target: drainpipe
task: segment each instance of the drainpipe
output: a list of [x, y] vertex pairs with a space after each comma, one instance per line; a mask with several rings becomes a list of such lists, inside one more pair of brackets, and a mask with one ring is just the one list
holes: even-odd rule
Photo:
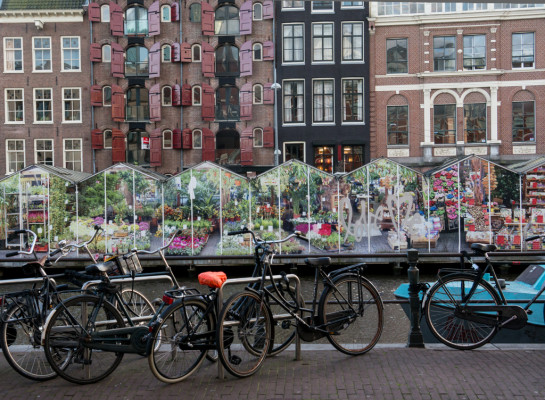
[[[92, 171], [94, 175], [96, 172], [96, 166], [95, 149], [92, 149]], [[94, 76], [93, 64], [91, 60], [90, 61], [90, 86], [93, 86]], [[94, 106], [91, 105], [91, 129], [95, 128], [94, 127]], [[89, 21], [90, 29], [90, 44], [92, 44], [93, 38], [93, 34], [92, 21]]]
[[[179, 25], [180, 45], [183, 41], [182, 34], [182, 2], [183, 1], [179, 0], [178, 4], [179, 4]], [[183, 172], [184, 165], [183, 146], [180, 150], [180, 172]], [[180, 129], [183, 133], [183, 106], [180, 106]], [[183, 63], [180, 62], [180, 89], [183, 84]], [[183, 136], [182, 141], [183, 143]], [[181, 91], [180, 94], [181, 96]]]

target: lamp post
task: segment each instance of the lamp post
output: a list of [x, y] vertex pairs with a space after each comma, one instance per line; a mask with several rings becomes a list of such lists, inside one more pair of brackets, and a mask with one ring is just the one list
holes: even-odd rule
[[281, 153], [279, 149], [278, 127], [277, 124], [277, 90], [281, 88], [281, 84], [274, 82], [271, 87], [274, 91], [274, 114], [273, 118], [274, 138], [274, 165], [277, 166], [279, 165], [279, 157]]

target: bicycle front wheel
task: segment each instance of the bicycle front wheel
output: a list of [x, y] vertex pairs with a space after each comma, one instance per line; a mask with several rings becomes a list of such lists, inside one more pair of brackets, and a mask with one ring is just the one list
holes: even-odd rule
[[466, 306], [491, 306], [500, 304], [499, 296], [491, 285], [484, 281], [478, 283], [471, 298], [465, 299], [476, 280], [471, 276], [460, 274], [455, 274], [441, 279], [428, 291], [424, 309], [426, 321], [433, 335], [441, 342], [452, 348], [463, 350], [475, 349], [489, 342], [497, 331], [498, 311], [463, 312]]
[[254, 293], [245, 291], [233, 295], [225, 304], [218, 318], [217, 337], [218, 355], [224, 367], [233, 375], [237, 377], [245, 377], [255, 374], [264, 360], [271, 345], [272, 331], [270, 312], [265, 303], [261, 301], [260, 297]]
[[202, 363], [208, 350], [206, 346], [213, 345], [215, 338], [215, 322], [213, 313], [207, 311], [207, 304], [195, 299], [179, 301], [169, 308], [158, 318], [162, 322], [154, 328], [148, 348], [151, 349], [148, 360], [151, 371], [158, 379], [166, 383], [177, 383], [189, 377]]
[[60, 376], [73, 383], [84, 384], [97, 382], [106, 377], [114, 371], [120, 363], [123, 357], [123, 353], [91, 349], [86, 343], [93, 344], [92, 335], [98, 332], [124, 327], [124, 322], [122, 316], [112, 304], [104, 301], [100, 305], [99, 296], [83, 295], [71, 298], [63, 302], [53, 311], [46, 329], [44, 348], [47, 359], [54, 371]]
[[353, 275], [341, 275], [334, 280], [334, 285], [326, 288], [320, 299], [318, 312], [325, 329], [333, 333], [327, 335], [328, 340], [338, 350], [349, 355], [358, 355], [366, 353], [374, 347], [379, 340], [383, 329], [383, 305], [381, 297], [373, 285], [363, 278]]

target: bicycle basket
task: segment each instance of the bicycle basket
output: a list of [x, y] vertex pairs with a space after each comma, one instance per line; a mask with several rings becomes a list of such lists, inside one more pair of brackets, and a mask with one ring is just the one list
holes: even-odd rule
[[119, 256], [114, 259], [119, 268], [123, 274], [128, 274], [133, 271], [137, 273], [142, 273], [143, 269], [136, 253], [129, 253], [127, 254]]

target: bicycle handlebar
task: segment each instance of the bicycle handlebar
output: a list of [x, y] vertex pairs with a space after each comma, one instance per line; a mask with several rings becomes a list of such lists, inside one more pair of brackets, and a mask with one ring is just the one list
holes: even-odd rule
[[29, 255], [33, 254], [35, 245], [37, 240], [37, 236], [33, 231], [29, 230], [21, 229], [23, 230], [17, 230], [12, 233], [17, 234], [28, 234], [32, 235], [32, 243], [30, 247], [29, 251], [19, 250], [20, 251], [11, 252], [6, 254], [6, 257], [12, 257], [19, 254], [24, 254]]
[[269, 241], [258, 239], [253, 231], [247, 228], [243, 228], [242, 230], [228, 232], [227, 235], [232, 235], [245, 234], [249, 233], [252, 235], [253, 239], [255, 245], [262, 244], [276, 244], [285, 242], [294, 237], [297, 237], [304, 240], [308, 240], [308, 238], [302, 235], [301, 231], [296, 231], [292, 234], [288, 235], [285, 239], [271, 240], [267, 240]]

